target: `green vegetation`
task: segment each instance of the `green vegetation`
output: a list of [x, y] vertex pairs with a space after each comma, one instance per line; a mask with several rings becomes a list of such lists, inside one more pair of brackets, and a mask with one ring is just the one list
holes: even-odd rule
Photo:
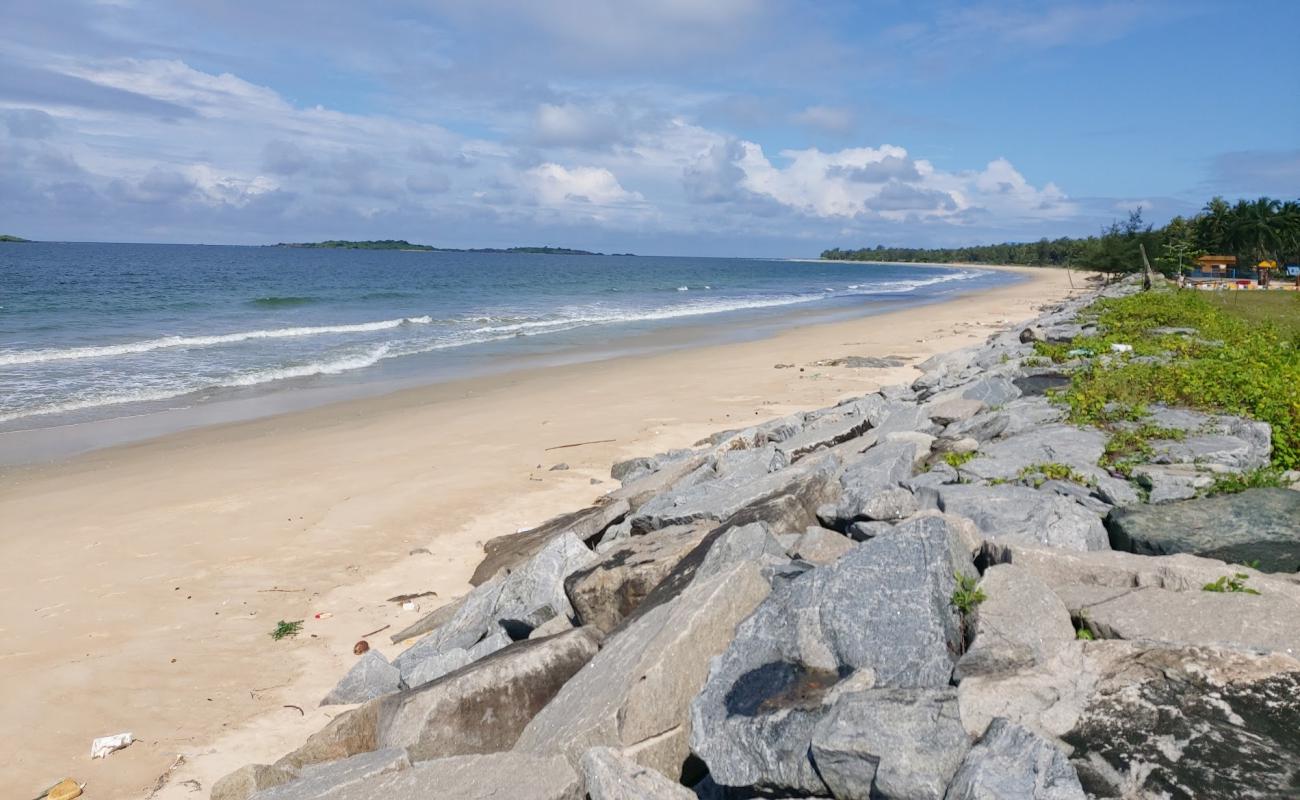
[[[1144, 406], [1160, 403], [1257, 418], [1272, 425], [1273, 467], [1283, 470], [1300, 467], [1300, 350], [1297, 342], [1269, 320], [1249, 322], [1226, 311], [1204, 292], [1165, 289], [1095, 302], [1089, 311], [1096, 315], [1099, 334], [1078, 338], [1066, 345], [1037, 345], [1039, 353], [1056, 361], [1067, 360], [1068, 351], [1082, 349], [1105, 355], [1076, 372], [1069, 387], [1054, 397], [1068, 405], [1072, 422], [1101, 426], [1113, 433], [1101, 465], [1124, 474], [1131, 462], [1150, 454], [1149, 440], [1178, 438], [1179, 432], [1124, 422], [1139, 417]], [[1196, 336], [1154, 335], [1152, 329], [1169, 326], [1196, 328]], [[1110, 344], [1129, 343], [1134, 351], [1120, 355], [1110, 354]]]
[[969, 618], [976, 608], [988, 598], [978, 584], [980, 578], [957, 571], [953, 573], [957, 584], [950, 598], [950, 604], [959, 613], [962, 632], [962, 645], [964, 653], [965, 643], [970, 640]]
[[11, 235], [6, 235], [0, 234], [0, 243], [29, 243], [31, 240]]
[[278, 243], [276, 247], [315, 249], [399, 250], [404, 251], [439, 252], [512, 253], [560, 255], [603, 255], [602, 253], [566, 248], [543, 246], [535, 246], [500, 248], [474, 248], [470, 249], [444, 248], [411, 243], [405, 240], [364, 240], [360, 241], [338, 240], [327, 240], [322, 242], [306, 243]]
[[1214, 484], [1204, 492], [1208, 495], [1227, 494], [1237, 493], [1254, 488], [1284, 488], [1288, 485], [1283, 479], [1281, 470], [1269, 467], [1259, 469], [1244, 473], [1229, 473], [1217, 475]]
[[1095, 638], [1089, 629], [1085, 627], [1076, 629], [1076, 639], [1084, 641], [1093, 641]]
[[917, 248], [880, 246], [849, 250], [835, 248], [824, 251], [821, 258], [839, 260], [920, 262], [925, 263], [985, 263], [1042, 266], [1068, 266], [1117, 274], [1139, 271], [1142, 267], [1138, 244], [1144, 246], [1155, 267], [1169, 276], [1189, 267], [1200, 254], [1236, 255], [1248, 275], [1250, 266], [1265, 258], [1280, 262], [1300, 263], [1300, 200], [1283, 202], [1266, 197], [1230, 204], [1221, 197], [1212, 198], [1193, 218], [1176, 217], [1159, 230], [1143, 222], [1140, 208], [1131, 212], [1127, 220], [1114, 222], [1095, 235], [1084, 238], [1062, 238], [1025, 243], [1006, 243], [957, 248]]
[[1036, 488], [1040, 487], [1049, 480], [1056, 480], [1069, 481], [1086, 486], [1092, 485], [1094, 481], [1090, 478], [1077, 472], [1067, 465], [1054, 462], [1048, 462], [1025, 466], [1019, 473], [1019, 479], [1031, 484]]
[[958, 468], [976, 457], [977, 451], [970, 451], [968, 452], [949, 452], [944, 454], [943, 459], [945, 463], [954, 468]]
[[1284, 337], [1289, 338], [1293, 343], [1300, 342], [1300, 292], [1252, 292], [1218, 292], [1209, 298], [1211, 303], [1226, 314], [1251, 324], [1270, 323], [1276, 325]]
[[280, 620], [273, 631], [269, 635], [275, 640], [280, 640], [287, 637], [293, 637], [297, 635], [301, 632], [303, 624], [303, 620], [291, 621]]
[[1249, 578], [1248, 574], [1239, 572], [1229, 576], [1221, 576], [1216, 580], [1203, 586], [1203, 591], [1219, 593], [1241, 593], [1259, 595], [1260, 592], [1245, 585], [1245, 581]]

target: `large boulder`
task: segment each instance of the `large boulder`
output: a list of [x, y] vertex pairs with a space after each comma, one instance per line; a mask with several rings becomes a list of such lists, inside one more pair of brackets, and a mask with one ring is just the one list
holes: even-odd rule
[[960, 621], [950, 603], [956, 572], [974, 569], [957, 536], [941, 517], [922, 517], [895, 527], [889, 535], [871, 539], [830, 565], [806, 573], [781, 586], [738, 628], [734, 642], [710, 668], [708, 681], [691, 706], [692, 748], [707, 764], [714, 780], [722, 786], [755, 787], [762, 791], [827, 792], [827, 788], [808, 757], [813, 729], [826, 712], [824, 703], [844, 680], [865, 681], [867, 687], [941, 688], [948, 685], [962, 638]]
[[757, 563], [739, 563], [719, 575], [699, 576], [675, 597], [629, 618], [585, 668], [576, 674], [524, 730], [515, 746], [521, 753], [560, 753], [576, 764], [589, 747], [610, 745], [640, 764], [673, 777], [680, 776], [689, 753], [690, 722], [688, 707], [704, 682], [710, 659], [728, 647], [738, 622], [749, 614], [771, 590]]
[[1022, 726], [997, 717], [990, 725], [980, 740], [967, 754], [948, 789], [944, 800], [1086, 800], [1076, 772], [1064, 753], [1055, 745]]
[[401, 678], [400, 671], [394, 667], [376, 650], [371, 649], [365, 652], [358, 661], [322, 701], [319, 705], [346, 704], [359, 703], [398, 690]]
[[329, 800], [428, 800], [432, 798], [451, 798], [465, 800], [585, 800], [579, 775], [565, 759], [557, 757], [541, 757], [511, 752], [445, 757], [416, 764], [409, 769], [371, 779], [332, 796]]
[[986, 481], [996, 480], [1005, 481], [1015, 480], [1025, 473], [1048, 464], [1065, 466], [1082, 478], [1095, 479], [1106, 474], [1097, 466], [1106, 446], [1107, 436], [1099, 430], [1057, 424], [1044, 426], [982, 446], [976, 457], [961, 466], [960, 471], [963, 475]]
[[655, 770], [643, 767], [613, 748], [605, 747], [593, 747], [583, 755], [580, 765], [587, 793], [591, 800], [695, 800], [695, 794], [681, 785], [670, 780]]
[[1008, 538], [1077, 550], [1100, 550], [1110, 548], [1106, 531], [1099, 517], [1072, 500], [1054, 493], [1037, 491], [1027, 487], [1006, 485], [992, 486], [960, 484], [939, 486], [933, 489], [939, 510], [970, 518], [986, 537], [997, 540]]
[[298, 770], [285, 766], [277, 766], [256, 763], [246, 765], [220, 778], [213, 784], [209, 800], [246, 800], [261, 791], [275, 787], [294, 780], [298, 777]]
[[330, 800], [343, 797], [377, 777], [409, 768], [410, 764], [406, 753], [399, 748], [381, 750], [359, 754], [339, 761], [304, 768], [296, 779], [252, 795], [252, 800]]
[[598, 563], [570, 574], [564, 581], [565, 591], [580, 623], [593, 626], [606, 633], [612, 631], [679, 562], [699, 544], [709, 531], [708, 525], [674, 526], [642, 536], [621, 540], [603, 553]]
[[504, 630], [514, 640], [527, 638], [532, 629], [556, 616], [573, 616], [573, 611], [564, 590], [564, 581], [569, 575], [594, 563], [598, 559], [576, 534], [566, 532], [552, 538], [526, 562], [508, 573], [499, 574], [489, 581], [475, 588], [465, 599], [451, 619], [401, 653], [393, 662], [407, 682], [425, 660], [432, 659], [443, 661], [455, 650], [469, 650], [484, 641], [504, 643], [496, 634]]
[[973, 640], [957, 666], [957, 676], [1001, 674], [1028, 668], [1047, 661], [1067, 646], [1076, 637], [1069, 610], [1051, 588], [1031, 572], [1014, 564], [998, 564], [987, 568], [979, 585], [986, 598], [977, 608]]
[[809, 529], [799, 537], [789, 551], [793, 557], [818, 565], [830, 564], [855, 547], [854, 541], [845, 535], [819, 527]]
[[901, 482], [911, 477], [919, 457], [918, 448], [915, 442], [903, 440], [879, 443], [848, 463], [840, 476], [841, 496], [833, 508], [822, 509], [820, 513], [825, 521], [838, 528], [845, 528], [854, 521], [865, 518], [866, 511], [873, 498], [888, 490], [897, 488]]
[[1235, 563], [1257, 564], [1258, 569], [1265, 572], [1296, 572], [1300, 566], [1300, 493], [1284, 489], [1247, 489], [1242, 492], [1152, 506], [1139, 506], [1114, 509], [1107, 518], [1111, 544], [1115, 549], [1148, 555], [1188, 553]]
[[1218, 466], [1235, 471], [1247, 471], [1260, 468], [1268, 465], [1272, 451], [1271, 428], [1267, 423], [1223, 415], [1209, 415], [1184, 409], [1157, 407], [1149, 412], [1148, 423], [1185, 432], [1179, 439], [1152, 442], [1152, 462], [1164, 464], [1176, 463]]
[[469, 581], [475, 586], [481, 585], [503, 570], [510, 571], [530, 560], [554, 538], [568, 533], [585, 542], [594, 540], [610, 525], [622, 518], [630, 509], [626, 500], [616, 499], [610, 502], [558, 516], [532, 529], [491, 539], [484, 544], [485, 556]]
[[960, 720], [955, 688], [877, 689], [842, 694], [813, 730], [810, 750], [815, 769], [836, 800], [870, 800], [874, 798], [914, 798], [918, 800], [940, 800], [970, 744]]
[[808, 424], [804, 429], [776, 445], [777, 450], [785, 456], [790, 464], [817, 450], [828, 448], [862, 435], [871, 425], [870, 420], [862, 416], [834, 415]]

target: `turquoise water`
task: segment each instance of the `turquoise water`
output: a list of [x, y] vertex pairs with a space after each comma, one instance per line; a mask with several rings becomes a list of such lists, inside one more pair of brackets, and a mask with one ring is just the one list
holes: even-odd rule
[[797, 323], [810, 313], [865, 314], [907, 303], [931, 302], [952, 294], [1010, 280], [1006, 274], [974, 269], [774, 260], [321, 250], [220, 246], [40, 243], [0, 246], [0, 430], [15, 430], [133, 414], [252, 394], [345, 382], [452, 377], [488, 360], [520, 355], [562, 354], [569, 360], [616, 345], [619, 341], [714, 323], [741, 332]]

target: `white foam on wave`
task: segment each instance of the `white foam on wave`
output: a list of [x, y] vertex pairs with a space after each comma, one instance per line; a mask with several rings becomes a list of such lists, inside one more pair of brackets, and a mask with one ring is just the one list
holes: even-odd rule
[[13, 366], [54, 361], [109, 357], [144, 353], [162, 349], [207, 347], [256, 340], [371, 332], [395, 328], [405, 325], [419, 325], [433, 323], [429, 315], [352, 324], [282, 328], [200, 336], [169, 336], [121, 344], [44, 350], [0, 352], [0, 366]]

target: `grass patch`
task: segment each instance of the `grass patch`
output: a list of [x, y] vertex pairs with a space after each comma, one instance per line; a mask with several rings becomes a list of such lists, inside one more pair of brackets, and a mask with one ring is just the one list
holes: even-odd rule
[[949, 452], [944, 454], [943, 461], [950, 466], [954, 468], [958, 468], [976, 457], [977, 451], [970, 451], [968, 452]]
[[978, 585], [979, 578], [958, 571], [954, 573], [956, 585], [950, 598], [950, 604], [959, 613], [962, 635], [962, 649], [964, 653], [966, 643], [971, 640], [971, 633], [969, 629], [970, 617], [978, 606], [987, 599], [986, 595]]
[[1254, 488], [1285, 488], [1288, 484], [1284, 481], [1281, 470], [1270, 467], [1266, 467], [1241, 474], [1231, 473], [1221, 474], [1216, 477], [1213, 485], [1205, 491], [1205, 495], [1230, 494], [1237, 493]]
[[280, 620], [273, 631], [269, 634], [271, 638], [277, 641], [288, 637], [293, 637], [297, 635], [301, 632], [303, 624], [303, 620], [291, 621]]
[[1070, 466], [1055, 462], [1028, 465], [1022, 469], [1019, 474], [1020, 479], [1038, 488], [1050, 480], [1070, 481], [1085, 486], [1090, 486], [1094, 484], [1094, 480], [1073, 470]]
[[1300, 335], [1300, 292], [1288, 292], [1280, 291], [1252, 292], [1226, 292], [1219, 296], [1212, 296], [1208, 301], [1221, 312], [1251, 324], [1271, 324], [1276, 326], [1286, 338], [1290, 338], [1294, 342]]
[[[1149, 453], [1149, 440], [1169, 437], [1170, 432], [1143, 426], [1133, 430], [1115, 425], [1116, 415], [1158, 403], [1226, 413], [1267, 421], [1272, 426], [1273, 466], [1282, 470], [1300, 467], [1300, 346], [1287, 327], [1279, 327], [1278, 320], [1289, 316], [1264, 305], [1250, 307], [1263, 318], [1251, 320], [1225, 309], [1230, 300], [1205, 296], [1205, 292], [1162, 289], [1123, 297], [1102, 299], [1092, 306], [1097, 315], [1098, 333], [1066, 344], [1042, 344], [1039, 353], [1055, 360], [1066, 360], [1069, 350], [1084, 349], [1110, 357], [1096, 360], [1076, 372], [1070, 386], [1054, 396], [1068, 405], [1071, 422], [1101, 426], [1112, 431], [1112, 440], [1101, 465], [1121, 472]], [[1161, 327], [1189, 327], [1198, 330], [1198, 336], [1152, 335], [1151, 330]], [[1110, 355], [1111, 343], [1131, 344], [1133, 353]], [[1149, 363], [1142, 356], [1159, 356], [1163, 363]]]

